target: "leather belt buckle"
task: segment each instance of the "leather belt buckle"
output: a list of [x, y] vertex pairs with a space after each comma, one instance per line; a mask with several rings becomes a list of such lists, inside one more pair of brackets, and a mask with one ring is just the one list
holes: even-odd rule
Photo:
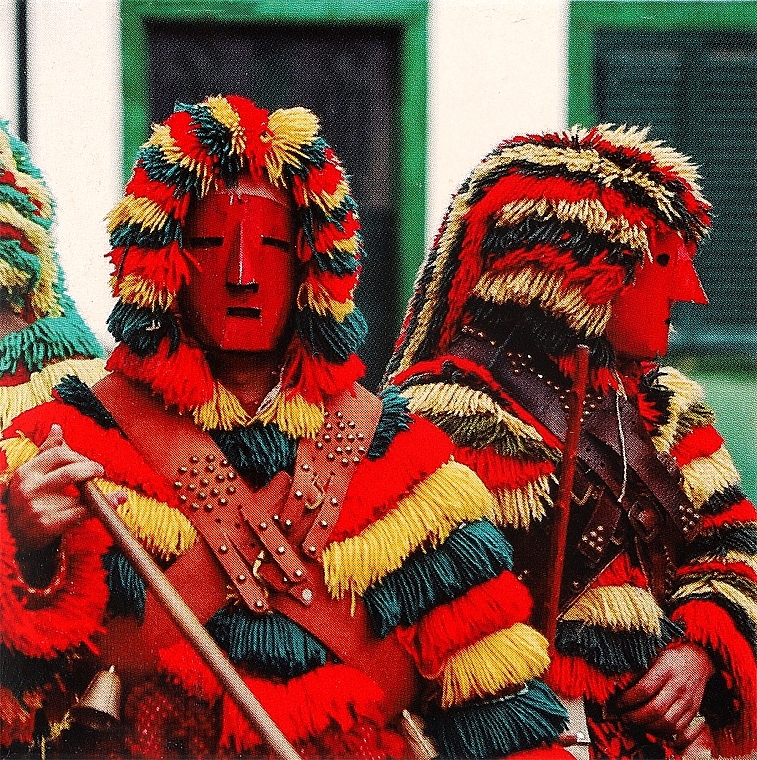
[[638, 535], [647, 543], [658, 536], [661, 525], [661, 521], [660, 516], [652, 501], [648, 498], [643, 496], [636, 500], [628, 513], [634, 527]]

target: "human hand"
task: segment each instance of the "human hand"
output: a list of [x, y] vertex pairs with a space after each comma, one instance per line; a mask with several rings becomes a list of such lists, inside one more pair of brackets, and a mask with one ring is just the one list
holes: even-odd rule
[[707, 682], [715, 671], [707, 651], [695, 644], [685, 643], [665, 648], [656, 659], [646, 674], [620, 696], [615, 705], [621, 719], [625, 722], [637, 725], [660, 736], [674, 737], [674, 745], [679, 748], [687, 747], [696, 740], [705, 727], [705, 723], [698, 714]]
[[81, 499], [77, 484], [94, 477], [101, 477], [105, 474], [102, 466], [74, 451], [65, 443], [61, 426], [54, 424], [38, 452], [33, 458], [19, 467], [9, 485], [8, 510], [10, 528], [21, 551], [36, 551], [44, 548], [84, 519], [88, 512]]

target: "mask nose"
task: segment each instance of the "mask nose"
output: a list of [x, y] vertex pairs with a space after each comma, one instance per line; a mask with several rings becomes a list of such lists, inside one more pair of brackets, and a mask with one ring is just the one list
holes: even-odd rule
[[677, 259], [674, 266], [672, 285], [672, 300], [677, 301], [695, 303], [704, 305], [710, 303], [701, 284], [690, 254], [686, 246], [682, 245], [679, 249]]
[[230, 244], [226, 276], [227, 285], [238, 287], [258, 287], [254, 274], [255, 253], [252, 239], [253, 235], [242, 218], [237, 218], [234, 222], [232, 234], [228, 236]]

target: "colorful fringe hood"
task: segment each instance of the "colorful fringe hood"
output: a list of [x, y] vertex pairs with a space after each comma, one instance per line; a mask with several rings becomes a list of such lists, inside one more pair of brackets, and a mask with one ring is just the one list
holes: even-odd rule
[[544, 345], [547, 354], [559, 360], [571, 354], [579, 341], [591, 346], [593, 367], [611, 367], [613, 352], [603, 334], [610, 316], [612, 299], [632, 280], [637, 263], [650, 256], [648, 230], [654, 227], [677, 231], [694, 248], [709, 227], [709, 203], [702, 197], [696, 169], [686, 157], [660, 142], [648, 140], [646, 130], [605, 125], [588, 129], [576, 127], [565, 133], [517, 137], [502, 143], [479, 163], [453, 198], [434, 244], [420, 270], [402, 330], [386, 373], [389, 378], [418, 362], [445, 354], [463, 325], [473, 325], [503, 343], [511, 335], [512, 346]]
[[[323, 421], [323, 398], [345, 391], [365, 370], [355, 352], [364, 339], [366, 324], [351, 298], [364, 254], [356, 205], [336, 154], [318, 134], [318, 118], [305, 108], [282, 109], [270, 113], [241, 96], [211, 97], [196, 105], [179, 104], [166, 122], [154, 126], [150, 139], [141, 148], [122, 201], [110, 212], [111, 258], [115, 268], [112, 284], [114, 295], [119, 299], [109, 319], [109, 329], [119, 342], [108, 366], [152, 386], [167, 404], [192, 413], [202, 428], [227, 430], [259, 421], [265, 424], [274, 421], [290, 436], [314, 435]], [[246, 414], [231, 393], [212, 377], [203, 353], [183, 329], [176, 301], [183, 283], [190, 279], [193, 261], [183, 246], [182, 231], [191, 202], [204, 197], [211, 188], [233, 187], [243, 171], [288, 191], [293, 198], [298, 230], [298, 251], [304, 273], [297, 300], [296, 330], [288, 348], [278, 387], [254, 420]]]

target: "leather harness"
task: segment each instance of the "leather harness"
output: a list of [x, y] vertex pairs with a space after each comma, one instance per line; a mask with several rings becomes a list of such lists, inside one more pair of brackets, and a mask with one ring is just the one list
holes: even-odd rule
[[[631, 525], [639, 557], [647, 572], [653, 592], [660, 603], [664, 603], [670, 593], [678, 555], [682, 546], [692, 540], [699, 532], [699, 515], [680, 487], [680, 474], [673, 464], [670, 471], [656, 454], [653, 444], [635, 407], [612, 391], [602, 396], [591, 397], [585, 407], [579, 443], [578, 463], [569, 524], [567, 555], [560, 597], [560, 609], [564, 612], [592, 581], [620, 552], [624, 544], [624, 529]], [[567, 419], [566, 393], [534, 368], [530, 357], [508, 351], [506, 347], [476, 336], [464, 335], [451, 346], [450, 354], [472, 361], [486, 368], [497, 382], [514, 401], [524, 407], [560, 440], [565, 441]], [[514, 546], [516, 566], [525, 564], [520, 571], [538, 601], [543, 599], [540, 581], [544, 581], [543, 565], [539, 571], [537, 553], [533, 552], [534, 533], [544, 532], [542, 546], [549, 546], [549, 526], [543, 521], [532, 526], [529, 536], [524, 536], [525, 531], [507, 531]], [[623, 458], [630, 477], [628, 487], [623, 495]]]
[[[183, 511], [203, 538], [168, 568], [166, 575], [203, 623], [226, 603], [229, 584], [249, 609], [260, 614], [276, 609], [299, 624], [326, 645], [343, 663], [355, 667], [375, 680], [385, 692], [384, 708], [393, 716], [412, 703], [418, 691], [418, 674], [409, 655], [393, 635], [380, 639], [371, 632], [364, 605], [332, 599], [325, 585], [320, 559], [340, 512], [354, 470], [366, 454], [381, 414], [381, 401], [360, 386], [331, 402], [322, 428], [314, 439], [300, 439], [293, 477], [281, 471], [264, 487], [255, 492], [232, 466], [210, 436], [195, 426], [191, 419], [169, 412], [147, 389], [114, 372], [93, 387], [93, 391], [113, 417], [118, 426], [151, 467], [173, 482]], [[144, 623], [137, 634], [148, 661], [179, 636], [171, 621], [148, 593]], [[122, 622], [114, 626], [123, 630], [100, 645], [113, 653], [129, 625]]]

